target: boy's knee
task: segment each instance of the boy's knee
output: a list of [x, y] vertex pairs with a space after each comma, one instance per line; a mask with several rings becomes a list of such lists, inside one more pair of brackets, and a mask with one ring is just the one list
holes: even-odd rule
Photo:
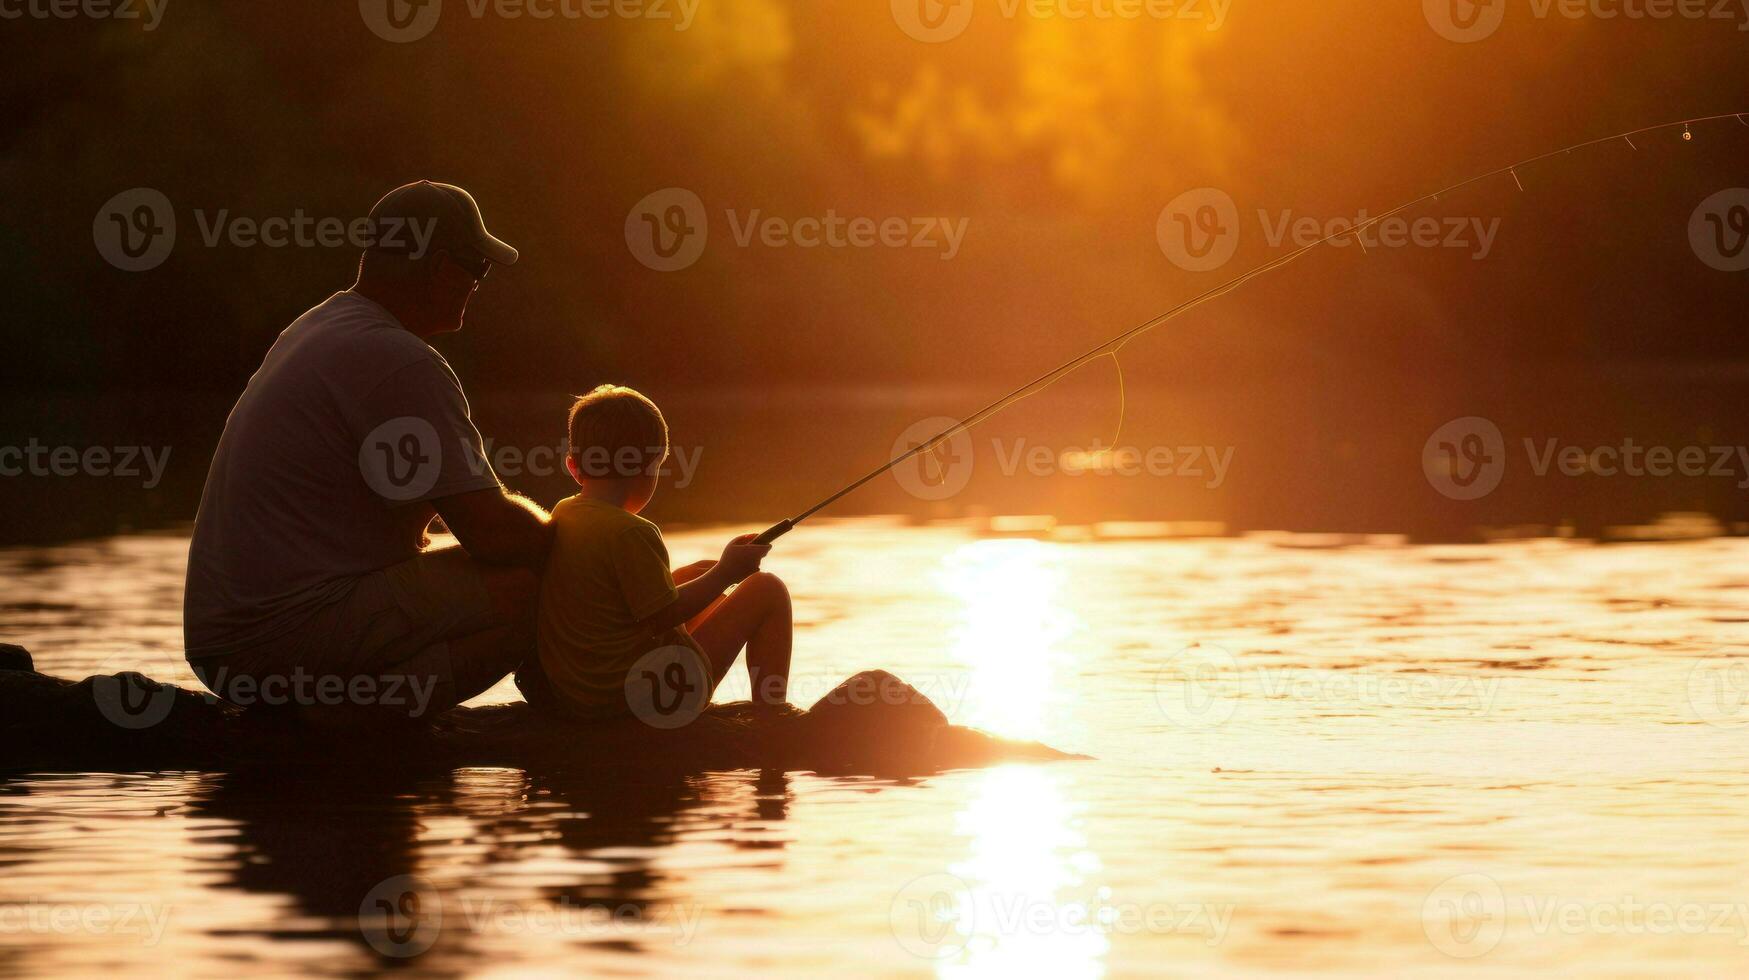
[[768, 601], [788, 603], [790, 597], [786, 584], [776, 574], [760, 571], [748, 577], [739, 588], [746, 589]]

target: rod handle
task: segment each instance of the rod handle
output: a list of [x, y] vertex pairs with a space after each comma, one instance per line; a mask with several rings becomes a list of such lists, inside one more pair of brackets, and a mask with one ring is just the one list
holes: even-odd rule
[[769, 545], [793, 529], [795, 525], [794, 520], [785, 520], [772, 526], [758, 536], [755, 540], [755, 544]]

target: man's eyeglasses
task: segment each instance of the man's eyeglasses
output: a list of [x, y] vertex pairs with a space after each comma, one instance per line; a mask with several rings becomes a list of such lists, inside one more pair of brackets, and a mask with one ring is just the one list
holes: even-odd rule
[[469, 274], [476, 280], [482, 280], [487, 277], [493, 264], [484, 257], [470, 252], [462, 251], [446, 251], [446, 256], [461, 269]]

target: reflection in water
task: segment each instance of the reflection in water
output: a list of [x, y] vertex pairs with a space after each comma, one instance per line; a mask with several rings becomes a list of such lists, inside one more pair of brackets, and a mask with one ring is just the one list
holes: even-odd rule
[[1055, 694], [1054, 675], [1062, 656], [1055, 645], [1072, 632], [1076, 620], [1058, 601], [1064, 575], [1053, 559], [1056, 546], [1040, 542], [995, 540], [967, 543], [945, 556], [939, 578], [942, 588], [962, 603], [951, 656], [972, 671], [964, 688], [968, 700], [966, 713], [958, 721], [1008, 737], [1038, 740], [1047, 737], [1039, 717]]
[[[575, 855], [587, 855], [600, 867], [594, 873], [541, 889], [548, 900], [572, 906], [607, 910], [623, 915], [630, 909], [666, 913], [677, 889], [660, 860], [670, 849], [684, 847], [697, 828], [682, 816], [693, 812], [718, 827], [733, 827], [743, 820], [778, 821], [786, 818], [789, 799], [788, 778], [783, 772], [768, 771], [755, 774], [631, 777], [591, 773], [560, 777], [538, 776], [529, 781], [530, 797], [548, 797], [565, 805], [559, 814], [542, 814], [536, 822], [519, 812], [501, 829], [508, 838], [557, 835], [556, 842]], [[745, 850], [780, 849], [784, 842], [755, 834], [732, 838], [732, 847]]]
[[[1734, 908], [1749, 870], [1741, 843], [1749, 748], [1742, 648], [1749, 541], [1601, 547], [1561, 540], [1444, 548], [1367, 544], [1309, 550], [1279, 539], [1072, 541], [979, 540], [969, 530], [867, 521], [817, 525], [771, 558], [796, 589], [799, 649], [825, 678], [876, 665], [949, 697], [952, 717], [1094, 755], [1098, 761], [943, 773], [916, 782], [730, 771], [676, 779], [632, 770], [564, 775], [471, 767], [443, 776], [268, 773], [0, 775], [0, 975], [357, 975], [395, 966], [437, 975], [558, 973], [1084, 975], [1434, 974], [1454, 969], [1422, 918], [1442, 882], [1492, 878], [1517, 909], [1581, 900], [1598, 918], [1632, 907]], [[29, 646], [45, 670], [67, 676], [126, 667], [188, 682], [176, 653], [184, 539], [142, 535], [60, 549], [0, 550], [0, 637]], [[1539, 930], [1518, 914], [1483, 964], [1507, 973], [1740, 974], [1745, 930], [1735, 918], [1703, 933]], [[422, 956], [385, 958], [361, 935], [358, 908], [372, 885], [401, 873], [427, 881], [444, 915], [442, 933]], [[1195, 641], [1230, 648], [1243, 676], [1219, 722], [1173, 712], [1161, 667]], [[141, 905], [168, 919], [158, 944], [130, 935], [5, 929], [6, 917], [31, 902], [81, 913]], [[897, 930], [938, 893], [953, 899], [969, 940], [940, 961]], [[676, 554], [702, 558], [726, 536], [717, 528], [676, 532]], [[1144, 918], [1086, 929], [1085, 914], [1144, 912]]]
[[[689, 902], [666, 865], [704, 825], [714, 830], [784, 820], [792, 798], [787, 775], [777, 772], [642, 778], [622, 773], [533, 776], [513, 769], [464, 769], [442, 778], [397, 778], [383, 774], [247, 772], [200, 777], [185, 815], [222, 821], [232, 846], [212, 887], [290, 899], [256, 929], [216, 931], [218, 937], [345, 943], [380, 968], [416, 962], [422, 971], [471, 972], [503, 963], [506, 943], [524, 954], [530, 941], [586, 945], [629, 952], [657, 943], [672, 945], [691, 939], [703, 910]], [[759, 851], [782, 850], [784, 841], [756, 832], [735, 838], [733, 847]]]
[[[271, 769], [204, 776], [189, 802], [189, 816], [221, 819], [233, 826], [234, 853], [224, 860], [217, 887], [290, 898], [283, 915], [263, 924], [256, 936], [300, 940], [339, 940], [356, 945], [360, 953], [394, 962], [370, 945], [360, 927], [360, 911], [388, 880], [421, 873], [420, 838], [428, 829], [420, 822], [420, 808], [447, 808], [457, 803], [455, 783], [449, 777], [419, 778], [361, 771], [291, 774]], [[465, 955], [463, 931], [442, 932], [432, 958], [453, 958]]]
[[1072, 978], [1100, 976], [1109, 942], [1096, 916], [1110, 891], [1088, 877], [1101, 871], [1101, 862], [1076, 826], [1075, 814], [1060, 788], [1065, 769], [1031, 766], [1004, 766], [980, 775], [977, 794], [957, 819], [957, 831], [970, 837], [970, 854], [952, 870], [968, 887], [959, 911], [971, 934], [963, 955], [940, 964], [938, 971], [943, 977], [1029, 977]]

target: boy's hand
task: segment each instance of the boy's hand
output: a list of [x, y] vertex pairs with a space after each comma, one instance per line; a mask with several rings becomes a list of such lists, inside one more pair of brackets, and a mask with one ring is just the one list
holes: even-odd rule
[[735, 537], [725, 548], [715, 570], [719, 574], [725, 576], [730, 583], [739, 583], [759, 570], [762, 560], [773, 550], [770, 544], [755, 544], [756, 533]]

